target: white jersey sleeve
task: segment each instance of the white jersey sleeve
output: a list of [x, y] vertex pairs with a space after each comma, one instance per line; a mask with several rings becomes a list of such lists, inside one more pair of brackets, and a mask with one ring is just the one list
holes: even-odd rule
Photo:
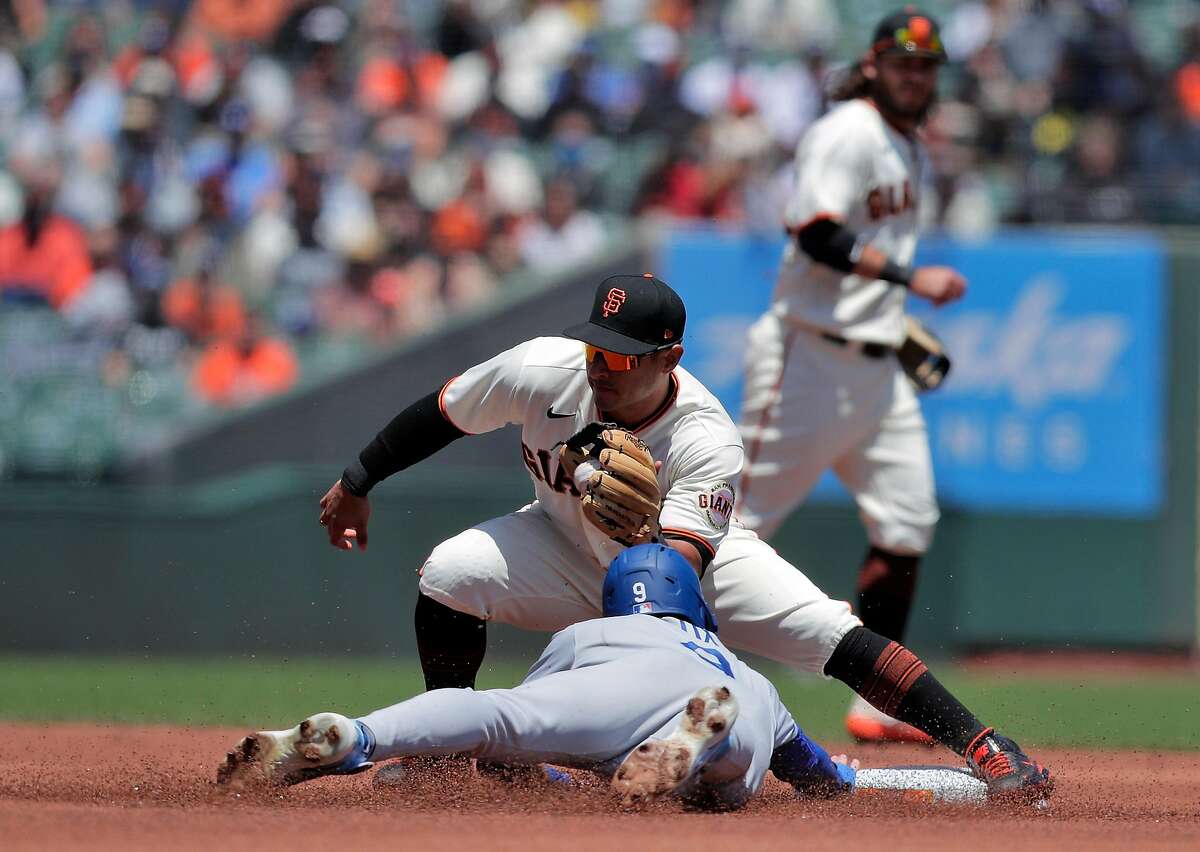
[[[861, 97], [838, 104], [810, 127], [796, 149], [795, 183], [784, 214], [785, 228], [793, 234], [822, 217], [839, 222], [855, 234], [859, 247], [870, 245], [901, 266], [913, 263], [919, 225], [917, 213], [925, 167], [920, 139], [905, 134], [888, 124], [875, 106]], [[832, 333], [850, 339], [896, 346], [904, 340], [905, 287], [848, 273], [811, 259], [794, 240], [787, 241], [770, 311], [801, 328]]]
[[664, 536], [684, 539], [699, 547], [707, 560], [715, 556], [717, 549], [727, 533], [734, 508], [735, 493], [733, 484], [741, 473], [744, 457], [741, 444], [712, 447], [707, 441], [692, 445], [696, 451], [683, 454], [678, 459], [670, 458], [666, 479], [671, 485], [664, 496], [659, 520]]
[[447, 382], [439, 396], [439, 406], [444, 417], [463, 432], [474, 435], [489, 432], [523, 420], [525, 408], [521, 399], [521, 379], [526, 360], [533, 341], [528, 341], [495, 356]]
[[864, 144], [864, 134], [854, 132], [843, 122], [827, 121], [814, 124], [801, 142], [796, 151], [794, 185], [785, 210], [785, 227], [795, 232], [817, 219], [828, 218], [843, 222], [849, 219], [855, 208], [863, 203], [868, 190], [871, 171], [870, 151]]

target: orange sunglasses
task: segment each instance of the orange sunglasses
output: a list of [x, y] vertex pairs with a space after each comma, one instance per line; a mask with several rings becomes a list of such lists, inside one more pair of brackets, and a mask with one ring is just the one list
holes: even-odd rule
[[602, 357], [608, 370], [615, 372], [621, 372], [631, 370], [637, 367], [640, 362], [639, 356], [614, 353], [589, 344], [585, 344], [585, 357], [588, 364], [592, 363], [598, 354]]

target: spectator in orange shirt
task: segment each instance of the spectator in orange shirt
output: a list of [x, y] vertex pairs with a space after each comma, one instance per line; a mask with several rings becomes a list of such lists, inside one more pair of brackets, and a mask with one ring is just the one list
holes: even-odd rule
[[229, 407], [249, 404], [283, 392], [294, 384], [298, 375], [298, 365], [294, 352], [285, 340], [264, 334], [252, 319], [247, 332], [236, 340], [218, 340], [210, 344], [195, 365], [192, 377], [193, 388], [201, 398], [212, 404]]
[[235, 288], [215, 280], [206, 264], [193, 277], [180, 279], [171, 284], [162, 299], [162, 313], [167, 322], [185, 333], [191, 341], [205, 342], [211, 340], [237, 340], [247, 331], [247, 316], [241, 297]]
[[70, 220], [52, 211], [53, 184], [48, 181], [28, 186], [24, 213], [21, 219], [0, 229], [0, 298], [19, 293], [34, 294], [60, 310], [84, 290], [93, 273], [86, 240], [81, 230]]

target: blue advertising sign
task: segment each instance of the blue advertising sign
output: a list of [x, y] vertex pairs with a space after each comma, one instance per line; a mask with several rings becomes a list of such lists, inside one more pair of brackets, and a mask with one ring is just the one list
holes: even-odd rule
[[[1042, 233], [1003, 234], [975, 244], [928, 238], [922, 242], [918, 262], [950, 264], [967, 275], [970, 290], [963, 302], [938, 310], [913, 297], [909, 308], [943, 338], [954, 364], [944, 387], [921, 398], [928, 423], [940, 500], [945, 504], [977, 509], [1152, 516], [1162, 503], [1166, 263], [1163, 247], [1151, 236], [1123, 232], [1080, 236]], [[768, 305], [783, 241], [705, 229], [674, 232], [663, 248], [661, 273], [682, 295], [688, 308], [685, 365], [718, 395], [736, 421], [740, 406], [744, 331]], [[828, 474], [814, 493], [814, 499], [835, 499], [844, 492]]]

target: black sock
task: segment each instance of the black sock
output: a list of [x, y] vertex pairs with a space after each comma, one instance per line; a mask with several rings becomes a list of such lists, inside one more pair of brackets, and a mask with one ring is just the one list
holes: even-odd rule
[[867, 628], [880, 635], [899, 642], [903, 640], [911, 605], [914, 598], [921, 556], [898, 554], [871, 546], [860, 568], [858, 583], [858, 614]]
[[985, 727], [963, 704], [948, 691], [932, 673], [926, 670], [911, 686], [894, 717], [925, 732], [960, 755], [965, 755], [968, 746]]
[[454, 610], [423, 594], [419, 594], [415, 614], [416, 639], [427, 690], [446, 688], [472, 688], [486, 652], [486, 622], [474, 616]]
[[905, 647], [864, 627], [856, 627], [843, 637], [824, 669], [825, 674], [842, 681], [876, 708], [926, 733], [960, 755], [984, 727], [972, 713], [947, 690], [915, 655]]

